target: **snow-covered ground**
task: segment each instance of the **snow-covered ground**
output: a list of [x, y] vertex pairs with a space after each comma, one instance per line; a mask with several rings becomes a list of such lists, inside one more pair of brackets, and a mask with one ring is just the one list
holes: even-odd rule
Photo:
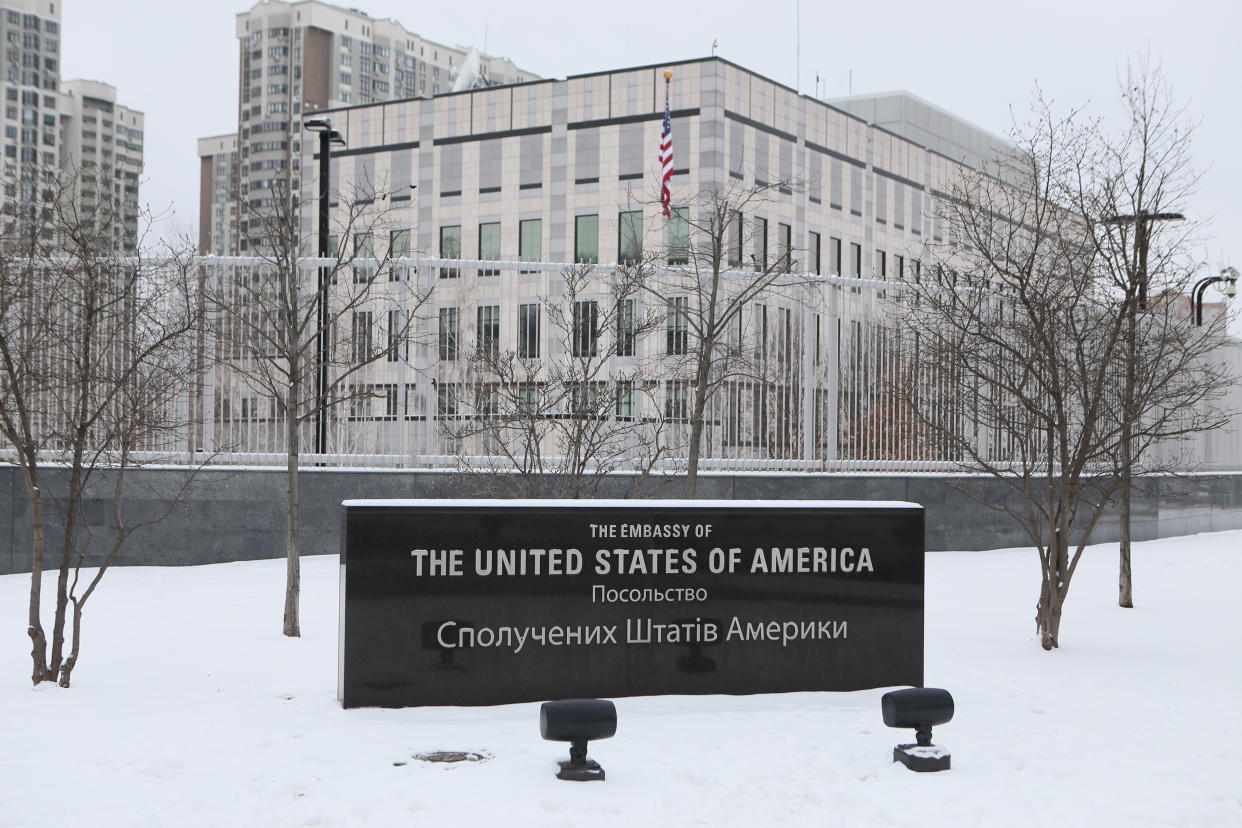
[[[0, 576], [0, 826], [166, 826], [728, 826], [1242, 826], [1242, 531], [1137, 544], [1135, 554], [1137, 610], [1115, 607], [1116, 546], [1090, 548], [1072, 587], [1058, 652], [1042, 652], [1032, 634], [1038, 565], [1032, 550], [928, 554], [926, 683], [953, 691], [958, 715], [934, 739], [952, 752], [953, 771], [916, 775], [891, 762], [892, 747], [912, 734], [883, 727], [877, 690], [843, 694], [618, 699], [618, 736], [590, 745], [609, 776], [605, 783], [563, 783], [552, 776], [566, 746], [539, 740], [537, 705], [344, 711], [335, 700], [337, 569], [335, 556], [304, 561], [304, 639], [287, 641], [279, 633], [284, 564], [271, 561], [184, 568], [128, 568], [109, 572], [85, 618], [83, 656], [71, 690], [29, 686], [29, 641], [23, 634], [28, 576]], [[489, 752], [490, 761], [445, 766], [411, 760], [412, 753], [447, 749]]]

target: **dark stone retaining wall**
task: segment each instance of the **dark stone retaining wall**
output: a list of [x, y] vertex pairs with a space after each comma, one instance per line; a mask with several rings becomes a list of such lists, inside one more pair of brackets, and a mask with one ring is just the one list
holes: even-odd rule
[[[134, 534], [117, 561], [121, 565], [189, 565], [278, 557], [285, 555], [285, 489], [283, 469], [204, 469], [190, 481], [183, 497], [163, 520]], [[1002, 485], [988, 478], [889, 474], [865, 475], [813, 474], [712, 474], [700, 476], [699, 497], [710, 499], [823, 499], [912, 501], [926, 506], [928, 550], [977, 550], [1028, 545], [1010, 519], [979, 502], [1000, 502], [1008, 496]], [[342, 499], [476, 496], [479, 479], [439, 472], [314, 469], [302, 473], [302, 554], [309, 555], [338, 553]], [[1134, 498], [1134, 536], [1138, 540], [1242, 528], [1242, 473], [1144, 479]], [[0, 574], [30, 571], [30, 507], [18, 469], [0, 466]], [[153, 518], [168, 510], [167, 498], [188, 484], [185, 469], [144, 469], [129, 472], [125, 512], [130, 523]], [[110, 473], [96, 472], [87, 509], [93, 541], [86, 563], [96, 563], [111, 535]], [[634, 482], [626, 476], [608, 478], [600, 497], [626, 497]], [[1095, 543], [1117, 539], [1117, 521], [1114, 513], [1105, 516], [1092, 538]], [[668, 478], [648, 496], [676, 497], [681, 488], [680, 478]], [[62, 483], [50, 474], [43, 490], [54, 496], [64, 491]], [[58, 554], [54, 527], [49, 532], [49, 557]], [[59, 523], [55, 515], [48, 515], [49, 528]]]

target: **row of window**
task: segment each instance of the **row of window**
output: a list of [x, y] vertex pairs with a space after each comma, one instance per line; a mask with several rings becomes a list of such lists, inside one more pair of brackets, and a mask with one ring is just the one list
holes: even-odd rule
[[15, 46], [19, 44], [26, 49], [37, 50], [41, 49], [55, 54], [58, 50], [58, 41], [54, 38], [42, 38], [37, 34], [29, 32], [21, 33], [10, 29], [7, 34], [7, 42]]
[[[401, 416], [409, 420], [422, 420], [422, 405], [413, 383], [378, 382], [367, 385], [350, 385], [348, 391], [350, 420], [395, 420]], [[601, 401], [607, 401], [618, 420], [628, 420], [637, 414], [637, 380], [615, 380], [611, 392], [605, 381], [581, 382], [568, 394], [569, 412], [600, 417]], [[468, 386], [455, 382], [439, 382], [436, 386], [436, 416], [442, 418], [463, 416], [463, 386], [472, 391], [471, 409], [476, 416], [494, 416], [501, 412], [502, 386], [494, 382], [482, 382]], [[265, 412], [258, 395], [245, 395], [235, 402], [226, 397], [220, 401], [220, 417], [227, 421], [264, 421], [277, 418], [277, 402], [269, 401]], [[646, 380], [648, 392], [663, 384], [664, 417], [682, 420], [688, 416], [689, 384], [688, 380]], [[543, 413], [544, 385], [539, 382], [524, 382], [502, 391], [516, 403], [518, 412]]]
[[[750, 267], [759, 272], [795, 270], [817, 274], [828, 274], [863, 277], [862, 244], [853, 242], [848, 245], [849, 259], [842, 261], [842, 238], [828, 238], [828, 262], [824, 262], [823, 238], [819, 232], [808, 231], [805, 263], [796, 259], [791, 224], [777, 223], [775, 257], [770, 256], [768, 219], [754, 217], [748, 222], [738, 212], [727, 230], [724, 250], [726, 265], [733, 268]], [[642, 260], [644, 236], [642, 211], [625, 211], [617, 215], [617, 263], [632, 264]], [[687, 207], [673, 209], [673, 215], [665, 226], [665, 250], [667, 264], [676, 265], [688, 263], [690, 248], [690, 226]], [[574, 262], [579, 263], [599, 263], [599, 214], [575, 216], [574, 233]], [[517, 261], [542, 261], [542, 219], [528, 219], [519, 221]], [[882, 279], [893, 277], [902, 280], [920, 275], [919, 262], [894, 254], [891, 264], [887, 251], [877, 249], [872, 276]], [[504, 261], [501, 248], [501, 226], [499, 222], [485, 222], [478, 225], [478, 260]], [[462, 229], [460, 225], [445, 225], [440, 228], [439, 257], [446, 259], [462, 259]], [[441, 268], [440, 278], [458, 278], [459, 268]], [[499, 275], [496, 269], [480, 269], [479, 276]], [[745, 260], [747, 235], [751, 242], [750, 260]]]
[[[745, 235], [742, 217], [738, 215], [730, 228], [724, 250], [727, 267], [751, 267], [760, 272], [797, 270], [801, 272], [918, 281], [921, 277], [921, 262], [876, 248], [871, 273], [864, 273], [862, 244], [849, 242], [847, 259], [843, 259], [843, 239], [829, 237], [826, 263], [822, 235], [815, 231], [808, 231], [805, 263], [795, 258], [790, 224], [777, 223], [776, 258], [769, 258], [767, 219], [751, 218], [752, 251], [750, 262], [743, 261]], [[642, 212], [628, 211], [618, 215], [618, 262], [625, 264], [641, 261], [643, 251]], [[575, 216], [574, 261], [578, 263], [599, 263], [599, 214]], [[689, 254], [689, 225], [687, 208], [677, 208], [666, 226], [666, 261], [671, 265], [686, 264]], [[542, 219], [519, 220], [517, 262], [542, 262]], [[481, 222], [477, 229], [477, 259], [492, 262], [505, 260], [501, 246], [501, 222]], [[439, 256], [444, 259], [463, 259], [461, 225], [447, 225], [440, 227]], [[408, 258], [411, 254], [409, 229], [390, 231], [388, 254], [389, 258]], [[353, 255], [357, 258], [376, 258], [373, 233], [358, 233], [353, 238]], [[374, 265], [354, 266], [354, 282], [372, 281], [377, 275]], [[441, 267], [438, 276], [443, 279], [460, 278], [461, 268]], [[402, 268], [389, 268], [389, 281], [399, 281], [407, 275]], [[480, 277], [499, 276], [499, 268], [485, 266], [477, 271]], [[329, 237], [329, 255], [334, 258], [339, 254], [336, 236]]]
[[[21, 102], [23, 106], [32, 107], [39, 107], [40, 97], [38, 92], [30, 90], [22, 90], [20, 93]], [[19, 90], [13, 87], [6, 87], [5, 92], [6, 100], [10, 102], [17, 102], [19, 98]], [[56, 97], [49, 95], [44, 95], [42, 99], [44, 108], [54, 109], [58, 106]]]
[[[527, 382], [504, 388], [498, 383], [477, 383], [467, 386], [460, 383], [440, 382], [436, 387], [436, 417], [453, 418], [463, 415], [463, 389], [468, 389], [473, 399], [469, 402], [475, 416], [494, 416], [501, 413], [501, 392], [515, 403], [516, 413], [554, 417], [558, 412], [544, 410], [546, 406], [543, 397], [545, 386], [537, 382]], [[612, 381], [611, 395], [608, 383], [601, 381], [576, 383], [566, 398], [567, 413], [594, 417], [603, 416], [602, 403], [609, 403], [613, 415], [620, 420], [630, 420], [637, 414], [638, 380]], [[684, 420], [688, 415], [688, 380], [664, 380], [664, 414], [666, 418]], [[381, 384], [363, 398], [384, 399], [385, 419], [396, 419], [396, 386]], [[417, 402], [413, 385], [407, 385], [406, 397], [407, 413]], [[371, 405], [365, 404], [354, 409], [360, 414], [355, 419], [373, 418]], [[658, 386], [660, 382], [648, 380], [643, 383], [649, 390]]]
[[[600, 357], [601, 313], [597, 299], [573, 301], [570, 335], [570, 354], [575, 357]], [[616, 302], [610, 322], [613, 335], [612, 349], [603, 355], [627, 357], [636, 355], [637, 331], [636, 299], [626, 298]], [[542, 305], [536, 302], [518, 304], [516, 318], [517, 332], [515, 354], [520, 359], [535, 359], [541, 356], [541, 333]], [[688, 297], [669, 297], [666, 304], [664, 353], [670, 355], [686, 354], [688, 346]], [[500, 305], [479, 305], [476, 310], [476, 334], [475, 353], [484, 360], [498, 356], [500, 340]], [[458, 360], [460, 356], [460, 320], [458, 307], [447, 306], [439, 308], [437, 338], [439, 360], [449, 362]], [[357, 324], [362, 324], [370, 319], [356, 316]], [[395, 351], [390, 360], [396, 360]]]
[[[544, 411], [545, 384], [531, 381], [504, 388], [498, 383], [462, 383], [440, 382], [435, 384], [436, 392], [435, 416], [439, 419], [461, 417], [468, 406], [473, 416], [494, 416], [501, 413], [501, 392], [516, 404], [516, 412], [554, 417], [556, 412]], [[350, 420], [371, 420], [424, 419], [423, 404], [413, 383], [352, 384], [347, 390]], [[600, 408], [605, 402], [617, 419], [629, 420], [638, 414], [637, 400], [643, 391], [636, 380], [577, 382], [565, 399], [567, 413], [594, 416], [606, 415]], [[274, 400], [264, 407], [258, 395], [245, 395], [235, 402], [226, 397], [221, 400], [219, 415], [226, 421], [262, 421], [276, 418], [277, 407]], [[666, 418], [683, 420], [688, 417], [689, 381], [682, 379], [642, 381], [647, 396], [663, 385], [663, 413]]]
[[[627, 211], [619, 214], [617, 225], [618, 263], [629, 264], [640, 262], [643, 254], [643, 215], [641, 211]], [[668, 264], [685, 264], [689, 257], [689, 231], [688, 208], [681, 207], [674, 210], [664, 229]], [[599, 262], [599, 214], [575, 216], [574, 262], [593, 264]], [[517, 260], [527, 262], [542, 261], [542, 219], [519, 220]], [[478, 225], [478, 260], [503, 261], [500, 222], [483, 222]], [[440, 228], [439, 257], [446, 259], [462, 259], [462, 229], [460, 225], [445, 225]], [[440, 278], [456, 278], [461, 274], [459, 268], [441, 268]], [[499, 275], [498, 269], [479, 270], [479, 276]]]
[[[43, 31], [52, 34], [58, 33], [59, 26], [57, 22], [52, 20], [43, 20], [35, 14], [23, 14], [15, 10], [6, 10], [6, 19], [9, 26], [19, 26], [37, 31], [42, 27]], [[54, 13], [54, 3], [52, 9]]]

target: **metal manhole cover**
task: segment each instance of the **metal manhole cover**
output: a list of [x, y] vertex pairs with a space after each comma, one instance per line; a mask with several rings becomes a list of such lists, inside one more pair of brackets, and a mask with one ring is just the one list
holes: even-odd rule
[[417, 754], [413, 757], [420, 761], [436, 763], [484, 762], [493, 757], [488, 752], [462, 751], [436, 751]]

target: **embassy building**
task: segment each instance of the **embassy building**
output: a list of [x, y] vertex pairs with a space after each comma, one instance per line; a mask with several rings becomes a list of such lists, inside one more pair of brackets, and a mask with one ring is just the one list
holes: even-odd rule
[[[710, 190], [739, 193], [742, 208], [726, 245], [729, 268], [741, 274], [784, 261], [788, 271], [823, 278], [814, 298], [774, 289], [750, 303], [738, 322], [737, 337], [771, 376], [730, 380], [712, 400], [704, 457], [780, 459], [842, 467], [835, 461], [902, 456], [902, 446], [883, 444], [900, 430], [874, 392], [891, 350], [879, 323], [883, 282], [918, 279], [925, 246], [942, 241], [934, 204], [965, 167], [976, 166], [1000, 140], [907, 93], [822, 102], [718, 57], [321, 110], [347, 143], [331, 150], [330, 250], [380, 258], [462, 260], [461, 266], [414, 261], [381, 274], [355, 267], [355, 280], [410, 281], [425, 300], [411, 323], [390, 308], [353, 314], [355, 341], [390, 345], [389, 356], [357, 372], [363, 395], [335, 417], [328, 452], [391, 456], [419, 466], [460, 450], [437, 424], [484, 411], [466, 354], [484, 347], [554, 362], [577, 350], [582, 325], [591, 340], [624, 335], [594, 328], [597, 310], [608, 305], [609, 264], [649, 258], [652, 249], [667, 250], [668, 266], [684, 268], [684, 250]], [[686, 366], [686, 319], [673, 288], [666, 297], [646, 291], [623, 316], [659, 315], [666, 320], [612, 353], [606, 376], [638, 378], [641, 395], [618, 394], [617, 419], [659, 416], [684, 424], [690, 397]], [[232, 400], [218, 426], [252, 451], [278, 450], [280, 429], [262, 400]], [[563, 294], [561, 270], [569, 263], [597, 264], [595, 294], [565, 310], [574, 342], [559, 341], [550, 301]], [[318, 218], [318, 141], [301, 141], [301, 240], [313, 251]], [[670, 218], [663, 217], [658, 154], [668, 71], [674, 161]], [[237, 413], [273, 423], [270, 442], [241, 436], [256, 433]], [[214, 390], [225, 399], [249, 392], [222, 382]], [[409, 323], [409, 343], [394, 343], [394, 331]]]
[[[963, 165], [978, 167], [1003, 141], [905, 92], [822, 102], [722, 59], [711, 58], [321, 111], [346, 138], [347, 148], [332, 150], [333, 191], [352, 192], [362, 184], [391, 193], [393, 226], [409, 230], [422, 254], [485, 259], [613, 262], [624, 258], [619, 215], [638, 212], [645, 227], [660, 215], [656, 162], [665, 91], [663, 72], [669, 69], [674, 151], [673, 204], [693, 201], [704, 188], [779, 184], [751, 218], [766, 223], [766, 232], [753, 234], [760, 253], [789, 249], [807, 272], [884, 279], [907, 279], [925, 241], [939, 240], [931, 203]], [[310, 239], [316, 226], [315, 141], [303, 141], [303, 230]], [[882, 118], [883, 127], [862, 117]]]

